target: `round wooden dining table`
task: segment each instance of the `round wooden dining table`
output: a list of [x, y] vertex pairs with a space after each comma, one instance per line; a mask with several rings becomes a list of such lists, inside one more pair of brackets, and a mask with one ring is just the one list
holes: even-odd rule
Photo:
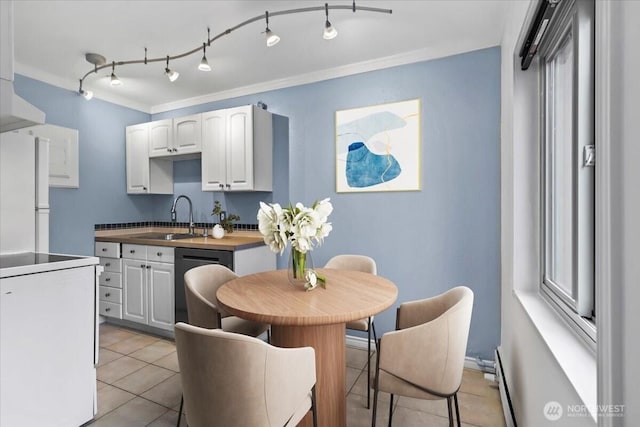
[[[310, 292], [289, 283], [286, 270], [269, 271], [240, 277], [224, 284], [217, 292], [218, 304], [230, 313], [249, 320], [271, 324], [271, 344], [281, 347], [314, 347], [316, 360], [316, 400], [318, 426], [337, 427], [346, 425], [345, 366], [345, 322], [369, 317], [390, 307], [397, 299], [397, 288], [392, 282], [383, 277], [361, 272], [335, 269], [316, 269], [317, 273], [326, 277], [326, 289], [319, 286]], [[310, 413], [299, 425], [311, 425]]]

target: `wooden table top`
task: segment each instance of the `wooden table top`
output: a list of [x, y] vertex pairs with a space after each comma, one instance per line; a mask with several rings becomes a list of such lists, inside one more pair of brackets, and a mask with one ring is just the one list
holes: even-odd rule
[[383, 311], [392, 305], [397, 297], [397, 288], [391, 281], [380, 276], [354, 271], [331, 269], [315, 269], [318, 273], [326, 277], [326, 289], [319, 286], [312, 291], [306, 291], [302, 288], [292, 286], [288, 281], [287, 270], [280, 270], [264, 272], [241, 277], [226, 283], [216, 292], [219, 305], [232, 314], [249, 320], [278, 325], [296, 325], [300, 326], [345, 323], [349, 321], [365, 318]]

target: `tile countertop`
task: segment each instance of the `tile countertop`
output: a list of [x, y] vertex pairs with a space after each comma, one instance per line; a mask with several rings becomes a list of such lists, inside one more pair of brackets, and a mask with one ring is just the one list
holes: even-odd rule
[[[216, 239], [212, 237], [200, 237], [172, 240], [153, 239], [143, 236], [144, 233], [186, 233], [185, 229], [179, 229], [156, 227], [147, 227], [143, 228], [135, 228], [116, 230], [95, 231], [95, 241], [106, 242], [115, 242], [119, 243], [191, 248], [234, 251], [265, 245], [262, 235], [256, 231], [235, 231], [231, 234], [227, 234], [221, 239]], [[202, 230], [195, 230], [199, 232]]]

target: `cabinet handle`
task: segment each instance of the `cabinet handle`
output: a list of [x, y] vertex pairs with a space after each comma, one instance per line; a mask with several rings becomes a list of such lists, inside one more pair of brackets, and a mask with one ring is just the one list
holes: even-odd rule
[[167, 148], [167, 151], [169, 152], [173, 151], [169, 148]]
[[157, 252], [157, 256], [160, 257], [162, 256], [162, 252]]
[[152, 267], [150, 265], [146, 265], [146, 269], [150, 269]]
[[105, 281], [108, 282], [112, 279], [110, 278], [106, 278]]
[[224, 186], [221, 182], [219, 185], [220, 188], [224, 188]]
[[110, 297], [111, 294], [108, 292], [109, 293], [105, 293], [105, 297]]
[[104, 252], [108, 251], [107, 250], [107, 248], [102, 248], [101, 250]]
[[105, 267], [109, 267], [111, 264], [112, 263], [105, 263]]
[[147, 187], [145, 186], [143, 186], [143, 190], [146, 191], [147, 189]]
[[112, 308], [108, 307], [105, 309], [105, 312], [109, 312], [111, 309]]
[[230, 189], [231, 187], [231, 185], [230, 184], [226, 184], [226, 187]]
[[135, 253], [135, 250], [131, 249], [130, 252], [131, 254]]
[[146, 265], [142, 264], [141, 263], [140, 268], [145, 268], [145, 266]]
[[176, 148], [175, 148], [171, 151], [176, 152], [179, 150]]

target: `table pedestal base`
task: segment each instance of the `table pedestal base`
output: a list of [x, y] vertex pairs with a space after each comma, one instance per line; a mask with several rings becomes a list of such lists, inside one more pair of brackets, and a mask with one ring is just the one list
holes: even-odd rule
[[[314, 348], [316, 359], [316, 396], [318, 427], [337, 427], [346, 426], [345, 367], [346, 363], [345, 348], [345, 323], [340, 324], [301, 326], [271, 325], [271, 340], [273, 345], [286, 348], [310, 346]], [[304, 426], [312, 426], [312, 419], [309, 413], [299, 425]]]

